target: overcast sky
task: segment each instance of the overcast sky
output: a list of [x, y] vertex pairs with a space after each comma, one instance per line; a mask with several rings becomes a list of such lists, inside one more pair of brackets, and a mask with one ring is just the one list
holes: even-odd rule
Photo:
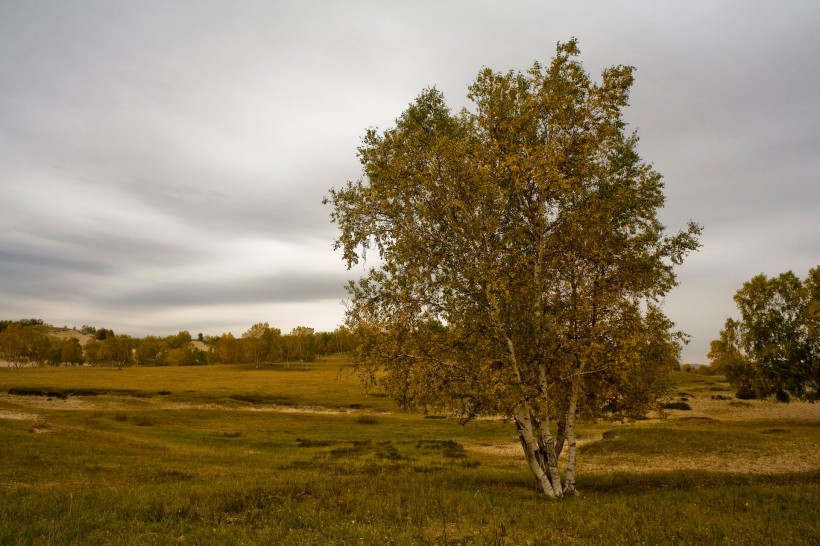
[[298, 324], [331, 331], [343, 322], [344, 284], [363, 270], [347, 271], [331, 244], [337, 231], [321, 201], [327, 191], [361, 175], [355, 151], [367, 127], [388, 128], [425, 86], [436, 85], [454, 109], [466, 105], [466, 88], [481, 68], [526, 70], [536, 60], [549, 63], [557, 42], [578, 37], [584, 66], [595, 75], [609, 65], [630, 64], [638, 69], [627, 118], [641, 136], [640, 153], [664, 175], [668, 200], [661, 216], [670, 230], [680, 230], [690, 218], [704, 226], [703, 248], [679, 269], [680, 286], [666, 298], [665, 312], [693, 339], [684, 350], [684, 361], [702, 362], [726, 317], [736, 313], [731, 295], [752, 275], [792, 270], [802, 278], [820, 259], [820, 1], [801, 1], [467, 1], [119, 1], [0, 1], [0, 319], [39, 318], [58, 326], [96, 325], [137, 336], [179, 332], [238, 335], [258, 321], [289, 331]]

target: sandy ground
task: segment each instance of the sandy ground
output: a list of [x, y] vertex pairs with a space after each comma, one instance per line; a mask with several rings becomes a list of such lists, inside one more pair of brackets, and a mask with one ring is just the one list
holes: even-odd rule
[[40, 396], [22, 396], [0, 393], [0, 402], [24, 407], [28, 409], [69, 410], [83, 410], [96, 408], [96, 406], [84, 400], [80, 397], [68, 397], [64, 399]]
[[16, 412], [0, 410], [0, 419], [13, 420], [21, 420], [25, 421], [32, 420], [32, 421], [42, 419], [39, 415], [30, 413]]
[[62, 330], [53, 331], [49, 333], [50, 336], [58, 338], [63, 339], [73, 338], [78, 340], [81, 346], [84, 346], [92, 337], [91, 335], [83, 334], [76, 330], [70, 329], [64, 329]]
[[[130, 408], [135, 408], [134, 402], [138, 402], [140, 406], [145, 407], [150, 406], [166, 410], [210, 410], [248, 412], [273, 413], [327, 414], [344, 414], [371, 413], [367, 410], [347, 408], [332, 408], [320, 406], [296, 406], [274, 405], [245, 406], [214, 403], [169, 402], [159, 398], [135, 398], [123, 396], [102, 396], [94, 397], [92, 401], [81, 397], [70, 396], [65, 399], [39, 396], [23, 396], [0, 393], [0, 402], [28, 409], [63, 410], [117, 409]], [[0, 409], [0, 418], [16, 412], [6, 412]], [[385, 411], [378, 414], [384, 415]]]

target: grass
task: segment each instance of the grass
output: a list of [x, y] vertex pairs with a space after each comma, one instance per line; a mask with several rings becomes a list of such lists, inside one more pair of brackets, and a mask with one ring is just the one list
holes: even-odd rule
[[[229, 367], [96, 369], [78, 368], [40, 368], [0, 371], [0, 544], [541, 544], [557, 541], [573, 544], [813, 544], [820, 531], [816, 507], [820, 498], [820, 466], [810, 462], [820, 442], [817, 420], [727, 420], [698, 413], [698, 401], [728, 405], [732, 400], [713, 400], [714, 393], [727, 392], [719, 377], [679, 377], [678, 391], [685, 393], [694, 411], [667, 412], [666, 418], [630, 424], [584, 423], [580, 432], [588, 441], [581, 447], [579, 486], [584, 495], [555, 504], [537, 496], [523, 458], [512, 449], [516, 434], [510, 422], [484, 420], [461, 426], [458, 421], [399, 412], [386, 397], [362, 392], [356, 380], [338, 372], [344, 361], [331, 359], [303, 369]], [[762, 469], [771, 457], [803, 454], [792, 468]], [[12, 389], [40, 390], [45, 394], [6, 395]], [[735, 462], [727, 468], [714, 463], [725, 459]], [[757, 410], [733, 407], [734, 412]]]

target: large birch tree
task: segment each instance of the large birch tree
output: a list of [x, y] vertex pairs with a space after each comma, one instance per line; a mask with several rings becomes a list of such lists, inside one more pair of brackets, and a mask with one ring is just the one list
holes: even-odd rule
[[[364, 278], [349, 284], [348, 325], [360, 340], [353, 361], [366, 380], [380, 383], [403, 407], [445, 410], [469, 419], [481, 415], [502, 415], [514, 420], [525, 458], [542, 492], [553, 498], [576, 492], [576, 417], [585, 415], [618, 418], [643, 413], [668, 386], [669, 373], [677, 364], [682, 336], [662, 313], [658, 300], [676, 284], [673, 268], [698, 246], [699, 227], [691, 222], [686, 230], [669, 235], [656, 216], [664, 201], [662, 177], [637, 154], [638, 135], [628, 132], [622, 115], [634, 77], [631, 66], [614, 66], [603, 71], [600, 83], [593, 82], [580, 63], [577, 42], [558, 43], [556, 55], [546, 67], [536, 63], [527, 73], [481, 71], [467, 93], [475, 107], [452, 113], [436, 88], [425, 89], [387, 131], [368, 130], [359, 149], [363, 178], [330, 191], [331, 216], [341, 229], [336, 244], [349, 268], [374, 251], [380, 259]], [[565, 474], [559, 472], [558, 458], [566, 452]]]

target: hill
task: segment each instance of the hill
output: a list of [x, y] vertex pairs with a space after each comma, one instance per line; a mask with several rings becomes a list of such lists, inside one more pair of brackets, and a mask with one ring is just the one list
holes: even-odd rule
[[75, 329], [59, 328], [50, 327], [46, 334], [59, 339], [67, 339], [72, 338], [78, 340], [81, 346], [84, 346], [93, 336], [79, 332]]

